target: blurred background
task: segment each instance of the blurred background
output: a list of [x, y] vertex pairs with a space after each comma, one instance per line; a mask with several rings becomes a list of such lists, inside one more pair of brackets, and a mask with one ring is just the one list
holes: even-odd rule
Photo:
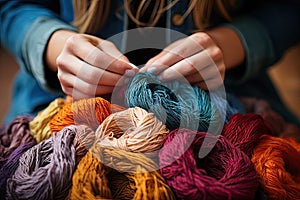
[[[274, 66], [270, 68], [269, 72], [271, 76], [275, 86], [276, 86], [282, 98], [282, 99], [291, 110], [300, 120], [300, 44], [289, 50], [283, 58]], [[13, 57], [0, 46], [0, 92], [1, 96], [0, 101], [0, 125], [2, 124], [6, 113], [9, 107], [11, 98], [12, 84], [15, 74], [19, 67]]]

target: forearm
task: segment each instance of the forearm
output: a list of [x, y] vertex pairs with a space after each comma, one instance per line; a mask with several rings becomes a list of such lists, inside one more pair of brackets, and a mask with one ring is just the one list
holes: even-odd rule
[[266, 71], [267, 67], [271, 66], [280, 59], [286, 50], [300, 40], [300, 30], [299, 26], [300, 20], [300, 7], [299, 3], [293, 3], [293, 1], [282, 1], [279, 0], [275, 1], [265, 1], [252, 11], [246, 12], [242, 15], [234, 17], [232, 23], [228, 23], [221, 25], [232, 29], [237, 34], [241, 41], [245, 56], [244, 61], [236, 70], [227, 71], [226, 76], [231, 83], [235, 84], [244, 82]]
[[[54, 92], [60, 92], [60, 88], [50, 85], [48, 75], [50, 74], [48, 68], [52, 70], [56, 71], [55, 63], [55, 59], [49, 59], [49, 65], [46, 59], [47, 55], [47, 45], [51, 36], [59, 30], [69, 30], [76, 31], [75, 28], [59, 19], [57, 13], [47, 7], [41, 5], [44, 1], [40, 3], [28, 3], [16, 1], [8, 1], [7, 3], [1, 4], [0, 11], [0, 29], [1, 37], [0, 35], [1, 42], [15, 57], [18, 61], [19, 65], [28, 73], [35, 77], [39, 84], [47, 90]], [[53, 57], [56, 55], [54, 52]]]
[[[57, 18], [55, 11], [54, 13], [55, 8], [47, 4], [49, 8], [44, 7], [46, 3], [40, 1], [36, 1], [32, 0], [32, 3], [26, 3], [22, 1], [5, 1], [1, 2], [0, 7], [0, 37], [2, 45], [7, 49], [20, 61], [24, 60], [23, 59], [22, 45], [23, 45], [27, 37], [27, 35], [31, 28], [36, 22], [40, 17], [49, 18]], [[51, 1], [51, 4], [55, 4], [55, 1]]]

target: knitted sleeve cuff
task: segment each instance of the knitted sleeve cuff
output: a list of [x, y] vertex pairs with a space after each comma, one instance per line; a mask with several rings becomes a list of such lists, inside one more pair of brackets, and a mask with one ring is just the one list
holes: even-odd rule
[[54, 18], [40, 17], [34, 23], [26, 34], [25, 39], [22, 45], [22, 55], [27, 71], [34, 76], [41, 86], [49, 92], [56, 94], [61, 94], [61, 91], [56, 73], [49, 70], [45, 64], [44, 60], [44, 56], [48, 42], [51, 36], [55, 31], [63, 29], [67, 30], [78, 31], [74, 27], [59, 20]]

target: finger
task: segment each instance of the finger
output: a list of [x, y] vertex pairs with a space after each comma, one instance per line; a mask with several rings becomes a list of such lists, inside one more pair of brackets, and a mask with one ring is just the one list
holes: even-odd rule
[[93, 66], [95, 66], [102, 69], [106, 71], [108, 71], [122, 75], [125, 74], [126, 71], [131, 70], [134, 72], [138, 70], [138, 69], [133, 68], [128, 62], [124, 62], [123, 60], [119, 60], [113, 57], [112, 57], [105, 52], [98, 49], [99, 48], [94, 48], [94, 50], [90, 51], [89, 55], [84, 58], [83, 60]]
[[185, 77], [186, 79], [189, 83], [194, 84], [198, 82], [204, 81], [204, 79], [202, 75], [203, 74], [199, 72], [195, 72], [194, 74], [189, 75], [186, 77]]
[[117, 47], [111, 42], [106, 40], [103, 40], [98, 46], [99, 50], [100, 49], [112, 57], [122, 61], [129, 64], [134, 72], [138, 72], [139, 70], [139, 68], [133, 64], [129, 62], [129, 59], [119, 51]]
[[[191, 84], [195, 84], [196, 85], [202, 89], [207, 90], [214, 90], [221, 86], [224, 82], [224, 73], [219, 73], [219, 71], [215, 65], [213, 65], [205, 68], [204, 68], [203, 72], [188, 76], [187, 79]], [[197, 82], [194, 81], [198, 79], [198, 80], [201, 80]], [[197, 76], [198, 75], [200, 76]]]
[[78, 101], [76, 100], [84, 99], [93, 98], [93, 96], [85, 94], [79, 91], [74, 88], [70, 87], [67, 87], [64, 91], [66, 94], [72, 97], [73, 101]]
[[79, 91], [87, 95], [94, 96], [94, 97], [98, 95], [102, 95], [112, 93], [112, 92], [114, 88], [113, 86], [97, 85], [90, 84], [85, 82], [80, 79], [75, 79], [74, 84], [74, 88], [75, 88]]
[[162, 50], [162, 52], [152, 58], [147, 62], [145, 66], [147, 66], [147, 64], [151, 64], [153, 63], [161, 57], [168, 53], [168, 52], [180, 43], [183, 39], [179, 39], [181, 40], [178, 40], [172, 43]]
[[128, 63], [123, 61], [124, 60], [119, 60], [111, 56], [103, 51], [97, 47], [103, 40], [93, 37], [84, 35], [77, 35], [70, 37], [67, 41], [67, 49], [75, 55], [82, 60], [83, 60], [91, 65], [116, 73], [120, 74], [124, 74], [126, 70], [130, 70], [134, 68]]
[[106, 40], [102, 40], [98, 46], [97, 47], [101, 50], [105, 52], [112, 57], [119, 60], [122, 60], [129, 63], [129, 61], [127, 57], [122, 54], [112, 42]]
[[[183, 60], [173, 65], [169, 68], [159, 74], [158, 78], [162, 81], [169, 81], [179, 79], [183, 76], [185, 77], [189, 75], [197, 72], [200, 71], [213, 63], [213, 62], [210, 57], [209, 57], [205, 51], [203, 51], [199, 53]], [[176, 71], [179, 73], [174, 73], [174, 71]]]
[[220, 79], [210, 79], [206, 81], [203, 81], [193, 84], [200, 88], [204, 90], [210, 91], [211, 90], [215, 90], [220, 87], [223, 83], [224, 82], [220, 81]]
[[[71, 96], [74, 102], [75, 101], [82, 99], [94, 98], [96, 96], [94, 95], [89, 95], [85, 94], [74, 88], [69, 88], [71, 92], [72, 93], [68, 96]], [[98, 96], [102, 96], [107, 94], [103, 94], [101, 95], [96, 95]]]
[[159, 74], [162, 71], [168, 68], [170, 66], [157, 62], [156, 61], [168, 54], [171, 53], [166, 50], [163, 50], [161, 53], [152, 58], [145, 64], [143, 68], [140, 69], [140, 72], [149, 72], [155, 75]]
[[62, 88], [65, 93], [72, 96], [74, 95], [73, 92], [80, 93], [81, 93], [82, 97], [84, 95], [90, 97], [94, 97], [98, 95], [108, 94], [112, 92], [114, 88], [115, 87], [110, 86], [96, 85], [90, 84], [82, 80], [71, 74], [67, 74], [63, 76], [65, 77], [59, 76], [59, 78], [62, 84]]
[[[68, 74], [60, 73], [60, 71], [58, 71], [58, 77], [60, 81], [63, 92], [67, 95], [70, 96], [75, 100], [86, 98], [90, 98], [90, 96], [83, 93], [79, 91], [73, 87], [74, 80], [74, 76], [72, 74]], [[61, 75], [62, 74], [64, 75]]]
[[218, 65], [219, 67], [218, 69], [218, 67], [214, 64], [208, 66], [204, 68], [200, 71], [198, 71], [194, 73], [187, 76], [186, 77], [187, 81], [193, 84], [194, 83], [202, 81], [205, 81], [214, 78], [218, 78], [223, 81], [224, 79], [225, 69], [223, 73], [222, 69], [221, 72], [219, 69], [224, 67], [219, 66], [220, 65], [222, 65], [222, 63], [221, 63]]
[[170, 66], [171, 66], [180, 61], [195, 54], [195, 53], [199, 52], [203, 50], [203, 47], [195, 42], [193, 39], [187, 38], [186, 39], [178, 41], [172, 44], [168, 47], [160, 54], [150, 60], [146, 65], [146, 70], [151, 72], [155, 74], [158, 74], [165, 70]]
[[68, 73], [72, 74], [82, 80], [88, 83], [98, 85], [115, 86], [119, 81], [122, 77], [120, 74], [118, 74], [103, 70], [103, 69], [95, 67], [83, 61], [72, 55], [68, 55], [63, 58], [58, 57], [58, 64], [61, 70], [59, 75], [63, 75], [63, 73], [67, 74]]

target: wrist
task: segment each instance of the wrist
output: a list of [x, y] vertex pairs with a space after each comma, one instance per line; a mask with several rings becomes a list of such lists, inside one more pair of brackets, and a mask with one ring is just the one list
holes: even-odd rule
[[243, 45], [237, 33], [232, 29], [228, 27], [221, 27], [223, 26], [206, 31], [206, 32], [215, 42], [219, 47], [222, 51], [226, 68], [227, 69], [231, 69], [236, 67], [240, 65], [244, 62], [245, 58], [245, 53]]

